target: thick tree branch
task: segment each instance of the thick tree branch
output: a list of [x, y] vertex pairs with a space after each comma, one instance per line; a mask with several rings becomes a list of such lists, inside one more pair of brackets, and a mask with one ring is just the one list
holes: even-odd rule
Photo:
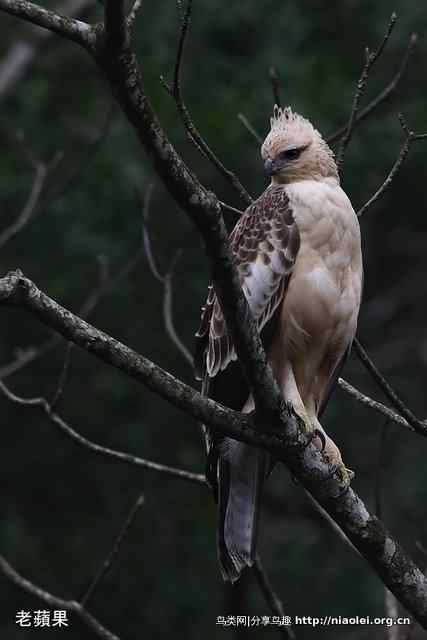
[[73, 41], [90, 50], [95, 40], [94, 32], [91, 26], [81, 21], [57, 14], [53, 12], [43, 8], [36, 4], [25, 0], [0, 0], [0, 10], [39, 26], [47, 29], [65, 38]]
[[376, 571], [384, 583], [423, 626], [427, 629], [427, 579], [375, 516], [371, 516], [360, 499], [351, 488], [344, 488], [323, 459], [318, 449], [303, 436], [293, 415], [283, 407], [282, 424], [270, 424], [271, 434], [260, 432], [253, 428], [254, 423], [252, 415], [243, 415], [228, 409], [202, 396], [149, 361], [58, 305], [18, 272], [0, 279], [0, 303], [4, 305], [16, 305], [24, 307], [36, 315], [46, 324], [94, 355], [138, 380], [178, 408], [229, 436], [267, 449], [279, 460], [284, 461], [291, 471], [333, 518], [358, 550]]
[[37, 586], [19, 574], [7, 561], [4, 557], [0, 556], [0, 569], [6, 577], [22, 589], [31, 595], [42, 600], [50, 607], [55, 608], [63, 609], [76, 614], [83, 623], [89, 628], [99, 637], [105, 640], [121, 640], [114, 634], [107, 629], [95, 618], [78, 602], [74, 600], [65, 600], [54, 595]]

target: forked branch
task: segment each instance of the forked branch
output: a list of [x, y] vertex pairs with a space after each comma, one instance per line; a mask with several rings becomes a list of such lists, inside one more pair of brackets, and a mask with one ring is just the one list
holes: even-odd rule
[[365, 52], [366, 60], [354, 94], [352, 107], [345, 134], [341, 140], [336, 161], [339, 169], [343, 161], [345, 152], [351, 140], [359, 108], [360, 102], [364, 94], [371, 69], [382, 53], [388, 41], [397, 19], [397, 16], [394, 12], [391, 16], [386, 32], [381, 43], [377, 49], [371, 52], [367, 46]]
[[397, 158], [392, 168], [384, 181], [377, 191], [372, 196], [359, 210], [356, 214], [360, 217], [378, 200], [381, 198], [391, 185], [394, 179], [402, 167], [409, 153], [411, 146], [414, 142], [427, 139], [427, 133], [419, 133], [417, 134], [408, 127], [403, 115], [399, 113], [398, 117], [402, 128], [406, 136]]
[[198, 150], [205, 156], [234, 188], [246, 205], [251, 204], [252, 198], [234, 173], [226, 168], [218, 157], [207, 143], [194, 123], [189, 111], [183, 98], [181, 86], [181, 72], [184, 49], [191, 21], [192, 4], [192, 0], [188, 0], [186, 8], [182, 15], [180, 36], [174, 71], [174, 77], [172, 86], [169, 85], [163, 77], [160, 77], [165, 88], [175, 101], [179, 113], [189, 137]]
[[58, 597], [32, 583], [17, 572], [4, 557], [0, 556], [0, 570], [5, 576], [19, 587], [31, 595], [44, 601], [48, 606], [68, 611], [73, 613], [89, 628], [99, 637], [105, 640], [120, 640], [118, 636], [114, 634], [107, 629], [83, 607], [80, 603], [75, 600], [66, 600]]

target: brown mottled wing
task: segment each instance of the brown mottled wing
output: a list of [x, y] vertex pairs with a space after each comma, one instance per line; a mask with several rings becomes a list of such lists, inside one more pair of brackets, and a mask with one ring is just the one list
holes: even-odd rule
[[[241, 285], [250, 308], [257, 322], [260, 331], [272, 317], [281, 302], [298, 253], [300, 242], [299, 232], [292, 213], [285, 187], [276, 185], [269, 187], [258, 200], [249, 207], [238, 222], [230, 236], [230, 245], [239, 275]], [[204, 389], [206, 393], [209, 382], [206, 378], [212, 378], [225, 369], [231, 361], [236, 360], [236, 355], [215, 290], [211, 284], [206, 303], [202, 309], [201, 322], [196, 338], [195, 369], [197, 378], [205, 380]]]

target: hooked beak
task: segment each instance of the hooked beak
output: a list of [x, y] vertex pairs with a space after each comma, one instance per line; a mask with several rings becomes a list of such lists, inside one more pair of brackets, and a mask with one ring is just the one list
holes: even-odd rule
[[278, 168], [274, 161], [270, 159], [267, 159], [264, 164], [264, 170], [265, 174], [267, 177], [271, 177], [277, 173]]

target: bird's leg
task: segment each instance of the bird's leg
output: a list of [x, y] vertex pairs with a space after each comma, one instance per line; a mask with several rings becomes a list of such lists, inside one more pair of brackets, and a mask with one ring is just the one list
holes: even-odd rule
[[334, 471], [338, 473], [346, 484], [350, 484], [355, 475], [353, 471], [345, 467], [340, 450], [331, 438], [326, 433], [318, 421], [317, 417], [314, 417], [314, 432], [315, 436], [313, 439], [313, 444], [321, 450], [327, 462], [333, 467]]
[[285, 370], [281, 383], [283, 396], [286, 402], [290, 404], [293, 410], [298, 417], [302, 429], [304, 433], [311, 434], [313, 433], [314, 427], [313, 423], [303, 402], [296, 383], [293, 371], [291, 366], [287, 366]]

